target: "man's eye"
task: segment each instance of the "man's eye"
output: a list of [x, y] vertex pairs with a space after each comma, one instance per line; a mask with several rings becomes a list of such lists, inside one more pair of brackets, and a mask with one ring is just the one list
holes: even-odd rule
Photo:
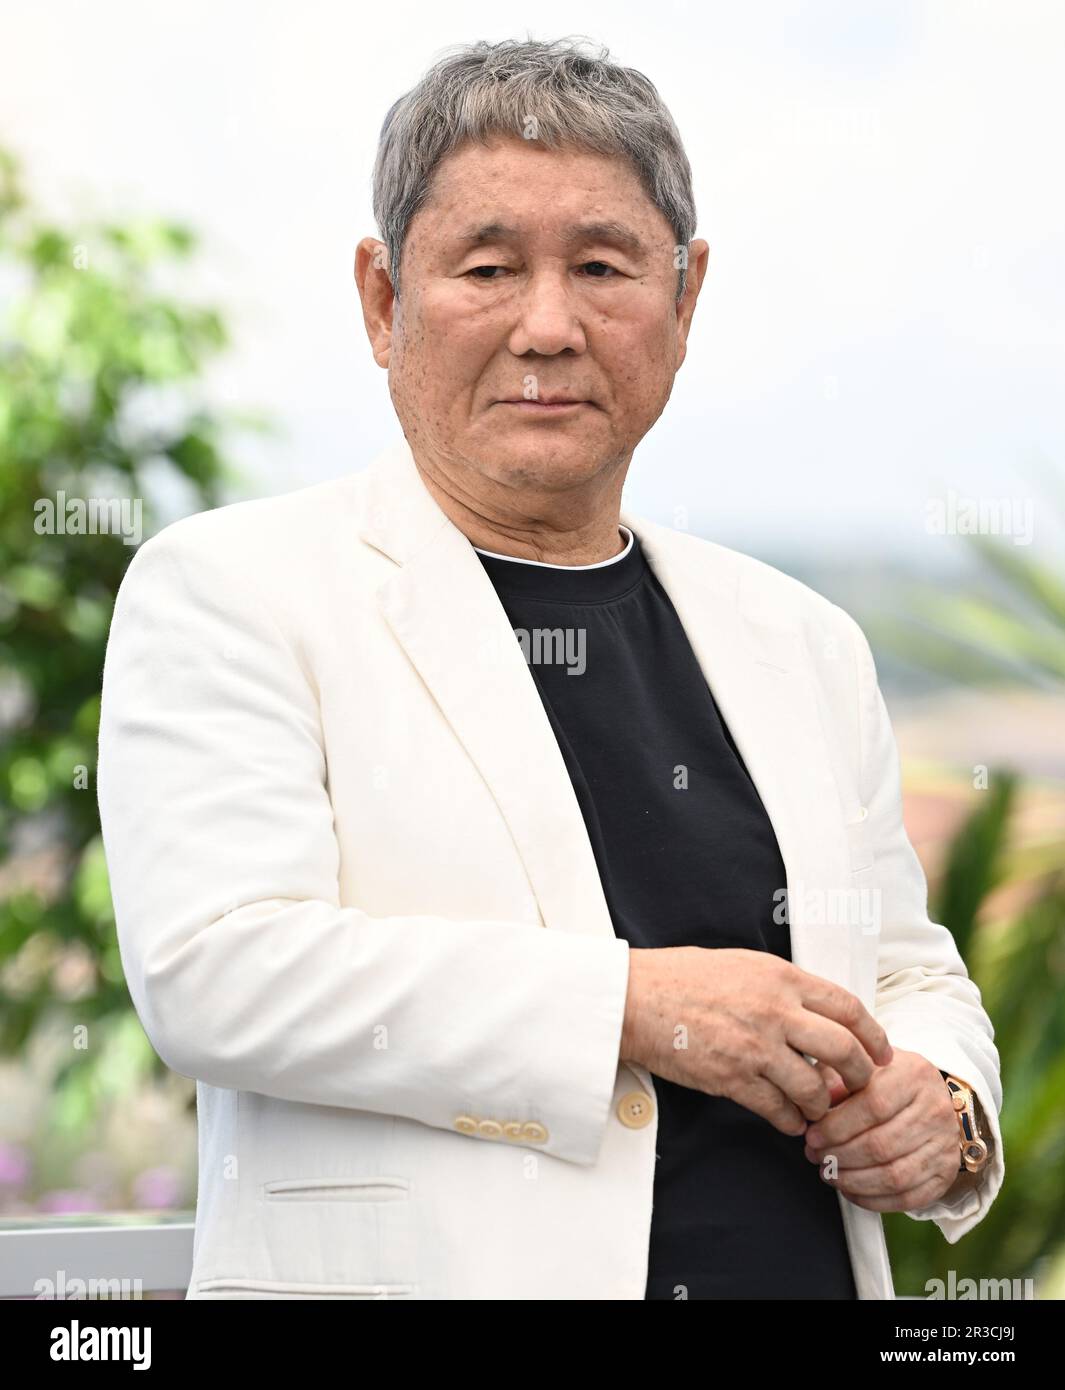
[[[610, 278], [618, 275], [613, 267], [601, 261], [592, 261], [583, 264], [582, 270], [591, 271], [590, 278]], [[472, 268], [465, 273], [471, 277], [489, 281], [496, 278], [493, 272], [498, 270], [505, 271], [506, 267], [495, 265], [480, 265]]]

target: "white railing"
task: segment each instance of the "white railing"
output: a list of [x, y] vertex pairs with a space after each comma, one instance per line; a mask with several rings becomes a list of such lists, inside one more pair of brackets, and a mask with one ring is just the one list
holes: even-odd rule
[[[194, 1224], [192, 1212], [165, 1213], [139, 1212], [91, 1214], [49, 1218], [39, 1215], [0, 1219], [0, 1299], [70, 1297], [82, 1280], [86, 1297], [130, 1298], [148, 1293], [185, 1292], [191, 1278]], [[900, 1299], [920, 1299], [921, 1295], [895, 1295]]]
[[88, 1297], [137, 1297], [141, 1294], [187, 1290], [191, 1274], [194, 1224], [192, 1212], [110, 1213], [51, 1217], [39, 1215], [0, 1219], [0, 1299], [70, 1297], [82, 1280]]

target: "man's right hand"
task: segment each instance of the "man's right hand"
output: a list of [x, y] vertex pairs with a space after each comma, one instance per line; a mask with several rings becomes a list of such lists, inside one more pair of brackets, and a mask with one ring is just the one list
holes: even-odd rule
[[[799, 1135], [840, 1099], [839, 1077], [851, 1093], [867, 1085], [875, 1067], [891, 1060], [891, 1049], [885, 1031], [850, 990], [801, 969], [773, 953], [743, 949], [674, 947], [630, 950], [630, 972], [619, 1059], [635, 1061], [654, 1074], [681, 1085], [731, 1099], [769, 1121], [779, 1132]], [[807, 1060], [804, 1053], [817, 1059], [816, 1067]]]

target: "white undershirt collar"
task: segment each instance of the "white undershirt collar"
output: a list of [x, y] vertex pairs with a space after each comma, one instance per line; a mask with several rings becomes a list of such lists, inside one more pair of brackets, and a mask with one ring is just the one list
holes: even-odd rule
[[478, 553], [517, 564], [523, 564], [541, 567], [568, 570], [586, 570], [602, 568], [618, 563], [631, 551], [633, 543], [633, 534], [630, 529], [619, 523], [619, 529], [627, 538], [627, 542], [623, 550], [617, 555], [600, 562], [586, 565], [560, 565], [501, 554], [473, 546]]

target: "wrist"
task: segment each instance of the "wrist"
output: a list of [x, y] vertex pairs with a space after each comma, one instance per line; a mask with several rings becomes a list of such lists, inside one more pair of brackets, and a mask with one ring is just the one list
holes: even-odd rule
[[642, 1034], [642, 1010], [643, 988], [649, 948], [629, 948], [629, 971], [619, 1053], [619, 1060], [645, 1064]]

